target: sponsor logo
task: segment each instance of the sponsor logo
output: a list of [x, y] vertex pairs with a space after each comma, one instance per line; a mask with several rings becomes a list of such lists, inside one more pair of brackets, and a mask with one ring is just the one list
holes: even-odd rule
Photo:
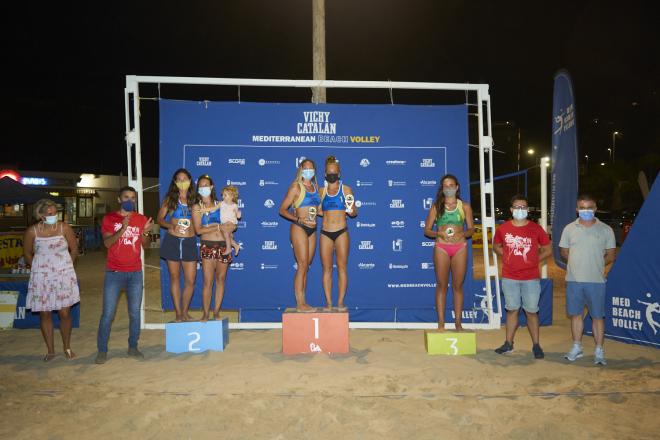
[[401, 199], [392, 199], [390, 204], [389, 207], [393, 209], [400, 209], [405, 208], [405, 205]]
[[244, 158], [229, 158], [228, 160], [228, 164], [235, 164], [244, 166], [246, 163], [246, 159]]
[[365, 168], [369, 166], [370, 165], [370, 161], [366, 158], [362, 158], [360, 161], [360, 166]]
[[240, 271], [244, 270], [244, 263], [242, 262], [234, 262], [230, 264], [230, 270], [240, 270]]
[[426, 210], [430, 210], [433, 204], [433, 199], [430, 197], [428, 198], [423, 199], [423, 209]]
[[391, 228], [405, 228], [405, 221], [403, 220], [395, 220], [391, 221]]
[[355, 201], [355, 205], [358, 209], [359, 208], [363, 206], [376, 206], [376, 202], [366, 201], [357, 200]]
[[423, 158], [421, 164], [420, 162], [420, 167], [426, 168], [435, 167], [435, 164], [431, 158]]
[[263, 249], [261, 250], [277, 250], [278, 248], [276, 241], [264, 241], [264, 242], [261, 248]]
[[295, 165], [297, 169], [300, 165], [306, 158], [305, 156], [295, 157]]
[[245, 186], [248, 184], [244, 181], [233, 181], [229, 179], [228, 179], [226, 184], [228, 185], [239, 186]]
[[278, 183], [279, 182], [267, 180], [261, 179], [259, 181], [259, 186], [262, 187], [270, 185], [278, 185]]
[[202, 167], [208, 167], [212, 166], [212, 162], [209, 157], [201, 156], [200, 156], [196, 162], [196, 165]]
[[367, 223], [357, 221], [356, 226], [358, 228], [374, 228], [376, 227], [375, 223]]
[[388, 187], [404, 187], [406, 186], [406, 182], [404, 181], [399, 181], [391, 180], [392, 179], [388, 180]]
[[356, 186], [359, 187], [369, 187], [373, 186], [373, 183], [374, 182], [357, 180], [356, 182]]
[[337, 133], [336, 123], [330, 121], [330, 112], [326, 111], [304, 111], [303, 114], [304, 122], [298, 122], [296, 125], [297, 134], [329, 134], [333, 135]]
[[362, 270], [370, 270], [375, 268], [375, 263], [362, 263], [362, 262], [358, 264], [358, 268]]
[[247, 226], [247, 225], [246, 221], [238, 221], [237, 226], [237, 228], [241, 229], [245, 229]]
[[374, 248], [372, 241], [368, 240], [365, 240], [361, 241], [358, 247], [359, 250], [373, 250]]
[[424, 247], [432, 247], [436, 244], [435, 243], [434, 241], [423, 241], [422, 243], [421, 241], [421, 246]]
[[389, 268], [390, 270], [403, 269], [407, 269], [410, 267], [406, 264], [396, 264], [391, 263], [389, 264]]
[[399, 238], [392, 241], [392, 250], [396, 252], [402, 252], [403, 250], [403, 239], [402, 239]]
[[421, 228], [425, 228], [426, 227], [425, 222], [425, 220], [421, 220], [420, 222], [420, 226]]
[[271, 264], [261, 263], [260, 267], [262, 271], [263, 270], [274, 270], [278, 269], [278, 265], [276, 264]]
[[420, 185], [424, 187], [430, 187], [438, 185], [436, 180], [420, 180]]
[[273, 208], [275, 204], [273, 200], [271, 199], [266, 199], [264, 203], [264, 206], [267, 208]]
[[238, 199], [237, 203], [237, 207], [240, 209], [246, 208], [245, 207], [245, 206], [242, 200], [243, 199]]
[[261, 224], [262, 228], [273, 228], [278, 227], [278, 224], [280, 224], [276, 221], [262, 221]]
[[421, 269], [424, 270], [433, 270], [434, 268], [434, 263], [432, 262], [422, 262], [421, 265]]
[[279, 165], [281, 161], [277, 160], [268, 160], [261, 158], [258, 161], [259, 166], [275, 165]]
[[386, 160], [385, 162], [387, 166], [405, 166], [407, 162], [406, 160]]
[[395, 289], [402, 288], [434, 288], [436, 287], [436, 283], [388, 283], [386, 288], [397, 288]]

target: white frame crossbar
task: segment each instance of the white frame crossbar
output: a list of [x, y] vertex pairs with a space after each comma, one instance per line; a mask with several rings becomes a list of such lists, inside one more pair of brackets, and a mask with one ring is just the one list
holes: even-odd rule
[[[125, 98], [126, 142], [128, 165], [128, 183], [138, 191], [138, 210], [143, 213], [143, 193], [139, 107], [140, 103], [139, 88], [140, 84], [202, 85], [207, 86], [235, 86], [299, 88], [326, 88], [431, 90], [477, 92], [477, 104], [480, 196], [486, 299], [488, 323], [463, 324], [465, 328], [480, 329], [496, 329], [500, 327], [502, 312], [500, 298], [497, 259], [494, 252], [489, 252], [488, 235], [494, 236], [495, 228], [493, 159], [493, 146], [489, 88], [488, 84], [446, 83], [370, 81], [298, 80], [185, 77], [127, 75], [126, 79]], [[350, 322], [350, 328], [379, 329], [429, 329], [436, 328], [437, 324], [433, 323], [359, 322]], [[229, 329], [266, 329], [281, 328], [281, 322], [229, 323]], [[165, 323], [145, 323], [145, 295], [143, 287], [143, 296], [141, 310], [141, 328], [146, 329], [164, 329]], [[497, 313], [493, 311], [493, 297], [491, 284], [495, 280], [495, 298], [497, 302]]]

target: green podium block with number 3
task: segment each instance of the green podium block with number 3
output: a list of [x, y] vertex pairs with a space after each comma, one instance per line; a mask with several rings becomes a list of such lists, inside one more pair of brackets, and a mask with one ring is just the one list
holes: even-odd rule
[[430, 355], [471, 355], [476, 354], [476, 333], [470, 332], [451, 332], [429, 331], [425, 331], [425, 342], [427, 353]]

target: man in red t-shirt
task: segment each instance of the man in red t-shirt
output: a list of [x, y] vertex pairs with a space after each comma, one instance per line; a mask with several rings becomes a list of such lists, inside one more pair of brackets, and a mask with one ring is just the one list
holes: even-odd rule
[[511, 200], [511, 211], [513, 219], [506, 222], [497, 228], [494, 239], [494, 252], [502, 258], [502, 289], [505, 299], [505, 307], [507, 311], [506, 322], [506, 342], [494, 351], [499, 354], [503, 354], [513, 351], [514, 336], [518, 326], [518, 315], [520, 307], [524, 309], [527, 319], [527, 325], [533, 344], [533, 353], [536, 360], [545, 357], [539, 342], [539, 320], [538, 316], [540, 292], [540, 278], [539, 263], [548, 257], [552, 252], [549, 238], [544, 230], [537, 224], [527, 219], [528, 211], [528, 202], [526, 196], [516, 195]]
[[129, 322], [128, 355], [138, 359], [145, 358], [137, 347], [140, 331], [140, 311], [142, 299], [143, 283], [141, 252], [142, 247], [146, 247], [149, 241], [149, 232], [153, 224], [153, 220], [135, 211], [137, 194], [134, 188], [128, 186], [120, 189], [118, 200], [120, 204], [120, 210], [104, 215], [101, 228], [104, 244], [108, 250], [103, 295], [103, 309], [99, 325], [97, 340], [98, 353], [95, 361], [98, 365], [105, 363], [107, 359], [108, 343], [112, 321], [114, 317], [119, 296], [122, 288], [126, 291], [129, 316]]

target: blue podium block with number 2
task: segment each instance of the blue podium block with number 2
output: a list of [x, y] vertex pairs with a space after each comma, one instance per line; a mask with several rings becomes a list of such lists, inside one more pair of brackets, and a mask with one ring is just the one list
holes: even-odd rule
[[217, 321], [169, 323], [165, 325], [166, 341], [166, 351], [172, 353], [200, 353], [208, 350], [217, 351], [223, 351], [228, 342], [228, 318]]

